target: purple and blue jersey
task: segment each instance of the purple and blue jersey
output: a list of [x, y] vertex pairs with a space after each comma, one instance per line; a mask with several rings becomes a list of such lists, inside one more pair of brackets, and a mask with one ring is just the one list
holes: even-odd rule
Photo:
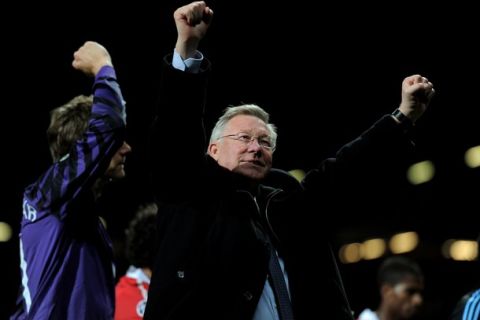
[[113, 319], [114, 311], [114, 276], [111, 241], [99, 218], [92, 189], [93, 185], [98, 178], [102, 177], [109, 164], [112, 157], [124, 142], [126, 117], [124, 101], [112, 67], [104, 66], [96, 76], [93, 88], [94, 94], [94, 101], [87, 129], [82, 138], [76, 142], [68, 154], [51, 166], [37, 181], [26, 188], [24, 195], [20, 237], [20, 260], [22, 275], [18, 309], [11, 319]]

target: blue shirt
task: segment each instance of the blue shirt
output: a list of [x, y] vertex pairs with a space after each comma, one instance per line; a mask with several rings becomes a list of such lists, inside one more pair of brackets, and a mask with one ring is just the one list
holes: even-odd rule
[[97, 179], [103, 175], [109, 164], [112, 157], [123, 144], [126, 118], [124, 103], [113, 67], [104, 66], [96, 76], [94, 86], [94, 102], [87, 129], [82, 138], [76, 142], [70, 153], [52, 165], [37, 181], [26, 188], [24, 195], [20, 237], [20, 251], [22, 278], [18, 309], [11, 319], [112, 319], [114, 314], [114, 275], [111, 242], [98, 216], [92, 190], [92, 186]]
[[466, 302], [463, 310], [462, 317], [463, 320], [476, 320], [480, 319], [480, 289], [472, 293]]

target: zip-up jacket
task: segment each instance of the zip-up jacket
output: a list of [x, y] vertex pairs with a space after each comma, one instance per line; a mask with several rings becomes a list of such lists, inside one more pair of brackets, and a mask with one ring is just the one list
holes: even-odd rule
[[[308, 173], [301, 184], [276, 169], [259, 185], [253, 187], [249, 179], [219, 166], [212, 158], [205, 154], [206, 147], [205, 90], [208, 71], [190, 75], [166, 66], [162, 86], [162, 94], [153, 133], [151, 150], [153, 174], [153, 187], [159, 202], [158, 227], [158, 248], [151, 281], [145, 319], [195, 319], [252, 320], [267, 277], [269, 253], [268, 235], [284, 261], [288, 276], [292, 302], [296, 319], [353, 319], [334, 257], [328, 243], [330, 228], [324, 215], [334, 213], [331, 194], [368, 163], [385, 163], [412, 147], [404, 129], [389, 116], [384, 116], [357, 139], [343, 147], [334, 158], [325, 161]], [[208, 61], [202, 68], [208, 70]]]

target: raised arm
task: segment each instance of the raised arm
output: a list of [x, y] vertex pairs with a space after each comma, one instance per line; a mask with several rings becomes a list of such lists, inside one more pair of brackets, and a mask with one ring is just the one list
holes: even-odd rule
[[184, 60], [194, 56], [201, 40], [205, 35], [209, 26], [213, 16], [213, 11], [208, 7], [204, 1], [197, 1], [181, 7], [174, 12], [174, 18], [178, 35], [175, 49]]
[[[94, 42], [86, 42], [81, 48], [74, 53], [73, 67], [88, 75], [95, 76], [93, 88], [93, 106], [91, 97], [76, 97], [66, 104], [54, 110], [51, 124], [48, 131], [52, 130], [52, 140], [64, 141], [60, 144], [64, 150], [52, 166], [32, 185], [26, 191], [25, 195], [28, 202], [37, 208], [40, 215], [44, 212], [55, 212], [61, 216], [72, 213], [69, 209], [70, 205], [83, 195], [88, 194], [94, 182], [104, 174], [114, 154], [120, 147], [125, 139], [125, 105], [108, 52], [103, 46]], [[89, 116], [84, 119], [75, 113]], [[65, 122], [59, 122], [56, 118], [63, 118]], [[86, 111], [89, 105], [92, 111]], [[76, 121], [82, 125], [73, 125]], [[85, 130], [78, 129], [85, 125]]]
[[[209, 62], [197, 51], [198, 45], [207, 32], [213, 13], [202, 0], [178, 8], [173, 15], [177, 30], [176, 54], [167, 56], [164, 61], [159, 97], [159, 102], [151, 136], [150, 155], [152, 171], [152, 188], [159, 199], [169, 199], [181, 197], [186, 193], [186, 189], [190, 186], [194, 187], [195, 176], [199, 174], [204, 163], [207, 141], [203, 120], [206, 96], [206, 90], [209, 66]], [[191, 60], [196, 67], [191, 68]]]
[[409, 133], [412, 124], [422, 116], [429, 104], [435, 92], [432, 83], [426, 78], [420, 75], [412, 75], [402, 80], [401, 101], [398, 111], [402, 114], [398, 116], [385, 115], [357, 138], [345, 145], [337, 152], [336, 157], [325, 161], [316, 169], [311, 171], [303, 182], [305, 187], [318, 193], [318, 190], [328, 190], [332, 184], [339, 185], [342, 189], [348, 186], [353, 190], [366, 190], [371, 186], [377, 186], [388, 183], [392, 184], [402, 177], [414, 149]]

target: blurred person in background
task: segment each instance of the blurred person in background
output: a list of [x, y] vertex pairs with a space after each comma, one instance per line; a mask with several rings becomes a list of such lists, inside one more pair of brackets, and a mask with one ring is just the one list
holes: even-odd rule
[[423, 303], [423, 299], [424, 279], [423, 274], [418, 264], [409, 258], [402, 256], [396, 256], [385, 259], [379, 268], [377, 276], [377, 282], [381, 299], [378, 307], [374, 312], [370, 309], [366, 309], [360, 313], [358, 320], [405, 320], [413, 318], [418, 312], [420, 307]]
[[150, 203], [140, 207], [131, 221], [126, 232], [126, 256], [130, 265], [125, 275], [121, 277], [116, 286], [115, 293], [116, 301], [115, 320], [130, 320], [143, 319], [144, 312], [147, 300], [154, 256], [154, 248], [156, 241], [156, 218], [158, 209], [156, 203]]
[[[459, 300], [449, 320], [480, 320], [480, 287], [477, 282], [477, 287], [466, 294]], [[480, 248], [480, 235], [477, 239], [477, 248]], [[477, 277], [476, 281], [478, 282], [479, 278]]]

